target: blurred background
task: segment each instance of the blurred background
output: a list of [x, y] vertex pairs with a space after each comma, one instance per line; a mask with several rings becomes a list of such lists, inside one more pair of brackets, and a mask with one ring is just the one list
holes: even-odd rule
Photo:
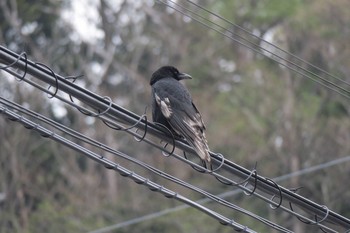
[[[0, 44], [18, 53], [26, 50], [29, 59], [44, 63], [63, 76], [84, 74], [76, 83], [100, 95], [111, 97], [114, 102], [138, 114], [142, 114], [146, 106], [150, 106], [150, 91], [149, 80], [153, 71], [163, 65], [173, 65], [194, 78], [185, 82], [207, 126], [207, 137], [211, 151], [223, 153], [226, 158], [251, 170], [257, 161], [259, 175], [273, 178], [350, 155], [350, 114], [349, 99], [336, 93], [205, 27], [156, 1], [108, 0], [39, 1], [11, 0], [0, 0]], [[173, 207], [181, 204], [138, 185], [70, 150], [43, 138], [39, 135], [1, 117], [0, 124], [0, 232], [87, 232]], [[350, 83], [350, 1], [302, 0], [281, 1], [277, 0], [229, 0], [225, 1], [203, 0], [200, 4], [259, 36]], [[0, 71], [0, 91], [3, 96], [135, 157], [216, 194], [233, 189], [221, 184], [207, 182], [202, 176], [175, 160], [163, 157], [159, 151], [143, 143], [137, 143], [130, 135], [112, 130], [99, 121], [85, 116], [75, 109], [68, 107], [23, 83], [16, 82], [6, 73]], [[291, 178], [279, 183], [286, 188], [303, 187], [298, 193], [345, 216], [350, 217], [350, 163], [344, 163], [308, 174]], [[110, 232], [232, 232], [231, 228], [225, 227], [197, 210], [186, 209], [114, 230]], [[244, 195], [234, 195], [229, 200], [238, 205], [283, 225], [297, 232], [305, 232], [310, 228], [291, 216], [271, 209], [263, 202]], [[270, 232], [268, 228], [239, 213], [223, 210], [225, 214], [257, 231]], [[198, 199], [199, 195], [182, 190], [189, 198]], [[319, 70], [304, 63], [304, 68], [318, 74]], [[236, 31], [232, 24], [224, 26]], [[213, 20], [209, 14], [202, 15]], [[257, 44], [264, 43], [256, 39]]]

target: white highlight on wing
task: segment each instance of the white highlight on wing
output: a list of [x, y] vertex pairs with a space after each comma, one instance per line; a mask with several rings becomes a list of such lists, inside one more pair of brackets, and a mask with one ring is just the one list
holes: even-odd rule
[[171, 106], [170, 107], [170, 102], [169, 98], [166, 97], [164, 100], [161, 100], [159, 96], [156, 93], [155, 95], [156, 101], [157, 103], [160, 107], [161, 111], [165, 118], [169, 119], [171, 117], [172, 113]]

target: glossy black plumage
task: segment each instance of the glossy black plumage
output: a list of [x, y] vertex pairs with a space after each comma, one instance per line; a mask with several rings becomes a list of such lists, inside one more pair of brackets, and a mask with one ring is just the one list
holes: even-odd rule
[[192, 78], [190, 76], [184, 73], [180, 73], [175, 67], [169, 66], [164, 66], [153, 73], [150, 83], [152, 87], [152, 113], [153, 121], [162, 124], [172, 131], [177, 135], [184, 137], [189, 144], [194, 147], [195, 150], [201, 159], [210, 163], [211, 159], [205, 135], [205, 126], [202, 120], [202, 118], [196, 106], [193, 104], [191, 96], [187, 89], [179, 82], [179, 80]]

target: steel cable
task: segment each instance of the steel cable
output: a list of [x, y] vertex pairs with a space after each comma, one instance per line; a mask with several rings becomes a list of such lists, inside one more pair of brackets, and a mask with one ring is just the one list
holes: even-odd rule
[[[141, 130], [145, 129], [145, 124], [149, 130], [147, 134], [151, 134], [163, 140], [172, 141], [171, 139], [168, 139], [164, 133], [153, 133], [156, 131], [155, 126], [135, 114], [130, 112], [125, 109], [121, 112], [116, 110], [119, 106], [113, 104], [105, 98], [96, 96], [96, 94], [83, 90], [72, 83], [68, 82], [58, 75], [53, 75], [51, 71], [38, 67], [33, 63], [25, 59], [20, 59], [17, 63], [13, 65], [22, 69], [27, 66], [27, 72], [32, 74], [34, 78], [38, 78], [43, 81], [60, 87], [60, 91], [63, 91], [79, 99], [85, 100], [86, 96], [81, 94], [80, 90], [85, 94], [90, 94], [89, 98], [90, 102], [84, 101], [90, 105], [93, 109], [101, 110], [104, 114], [94, 116], [110, 120], [113, 125], [115, 120], [125, 122]], [[327, 214], [327, 221], [334, 222], [347, 228], [349, 220], [331, 211], [326, 210], [326, 214], [323, 206], [317, 204], [269, 181], [263, 177], [256, 174], [252, 176], [252, 172], [224, 159], [225, 164], [222, 168], [241, 178], [248, 179], [247, 182], [258, 184], [256, 188], [268, 194], [272, 193], [290, 202], [294, 205], [300, 206], [315, 214], [315, 216], [319, 215], [321, 220]], [[12, 52], [7, 53], [6, 48], [0, 47], [0, 58], [11, 64], [17, 59], [19, 55]], [[254, 191], [253, 194], [274, 206], [280, 205], [270, 198], [265, 197]], [[200, 166], [173, 153], [172, 156], [192, 166], [196, 166], [200, 169]], [[283, 206], [279, 207], [285, 211], [306, 220], [307, 218]], [[229, 183], [236, 184], [238, 183], [217, 173], [211, 173], [209, 174], [219, 177]], [[191, 147], [190, 149], [180, 141], [176, 140], [176, 146], [191, 153]], [[125, 131], [139, 138], [143, 136], [129, 129]], [[246, 192], [250, 192], [252, 190], [241, 184], [238, 186]], [[323, 227], [325, 229], [329, 229], [315, 220], [307, 220]], [[55, 94], [55, 98], [59, 98], [59, 94]], [[44, 74], [36, 70], [45, 71]], [[158, 146], [157, 148], [164, 150], [164, 148]], [[9, 71], [8, 66], [4, 71]], [[146, 137], [143, 141], [147, 142]], [[215, 160], [215, 154], [212, 154]], [[44, 88], [45, 91], [50, 91]], [[72, 102], [66, 101], [70, 104]], [[80, 106], [73, 106], [78, 108]]]

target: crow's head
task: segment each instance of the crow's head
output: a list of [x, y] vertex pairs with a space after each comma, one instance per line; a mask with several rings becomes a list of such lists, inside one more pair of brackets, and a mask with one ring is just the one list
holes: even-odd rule
[[160, 68], [152, 74], [152, 77], [150, 81], [150, 85], [152, 85], [161, 79], [166, 78], [173, 78], [177, 80], [187, 79], [191, 79], [191, 76], [185, 73], [180, 73], [177, 68], [176, 68], [172, 66], [164, 66]]

